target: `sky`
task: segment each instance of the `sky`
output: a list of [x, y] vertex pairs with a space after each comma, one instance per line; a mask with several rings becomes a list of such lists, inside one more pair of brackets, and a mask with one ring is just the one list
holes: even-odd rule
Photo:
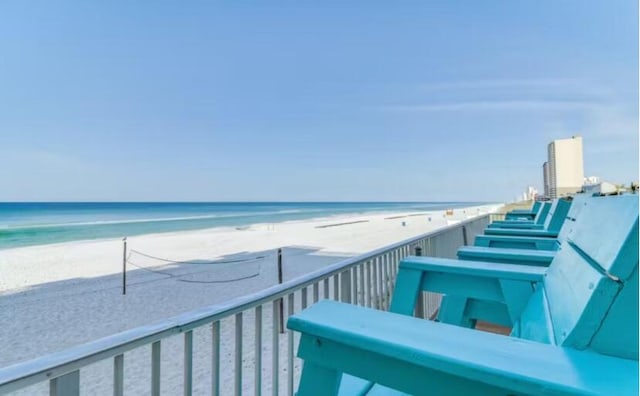
[[331, 1], [110, 1], [106, 2], [6, 0], [0, 3], [0, 201], [510, 201], [530, 184], [542, 190], [542, 166], [549, 141], [581, 134], [584, 140], [585, 175], [627, 184], [638, 179], [638, 6], [636, 1]]

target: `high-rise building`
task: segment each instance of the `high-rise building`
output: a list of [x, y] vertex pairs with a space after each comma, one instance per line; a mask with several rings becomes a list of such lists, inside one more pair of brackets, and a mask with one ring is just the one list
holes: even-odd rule
[[549, 165], [548, 161], [543, 163], [543, 178], [544, 196], [548, 198], [549, 197], [550, 197], [549, 174]]
[[581, 190], [584, 180], [583, 151], [582, 137], [578, 136], [574, 136], [570, 138], [555, 140], [548, 145], [548, 178], [549, 192], [548, 196], [553, 199], [575, 193]]

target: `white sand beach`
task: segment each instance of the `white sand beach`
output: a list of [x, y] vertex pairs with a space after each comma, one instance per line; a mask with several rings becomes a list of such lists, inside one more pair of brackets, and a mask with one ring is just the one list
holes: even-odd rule
[[[353, 256], [442, 227], [457, 221], [496, 210], [499, 204], [453, 210], [454, 214], [447, 217], [443, 211], [354, 215], [272, 224], [258, 224], [244, 228], [222, 228], [136, 236], [128, 238], [129, 256], [126, 296], [121, 293], [123, 248], [121, 239], [84, 241], [0, 250], [0, 319], [4, 325], [0, 328], [0, 367], [31, 359], [142, 325], [150, 324], [193, 309], [222, 302], [277, 284], [276, 248], [282, 248], [285, 281]], [[210, 332], [199, 328], [194, 334], [194, 394], [209, 394], [211, 359]], [[149, 394], [149, 353], [148, 348], [125, 354], [125, 388], [128, 394]], [[180, 394], [182, 339], [177, 337], [162, 343], [163, 394]], [[81, 385], [92, 394], [111, 394], [112, 362], [108, 361], [97, 364], [82, 372]], [[231, 334], [233, 327], [222, 324], [222, 394], [230, 394], [233, 385], [224, 366], [233, 366], [232, 345], [225, 345], [225, 334]], [[252, 336], [248, 329], [245, 334], [244, 363], [252, 368]], [[29, 388], [18, 394], [45, 394], [48, 387], [44, 384]], [[270, 330], [270, 311], [265, 307], [265, 340]], [[271, 381], [269, 367], [263, 367], [266, 387]], [[249, 369], [243, 380], [249, 385], [253, 379]], [[270, 354], [268, 346], [264, 345], [262, 354]], [[246, 324], [252, 324], [252, 318], [246, 317]]]

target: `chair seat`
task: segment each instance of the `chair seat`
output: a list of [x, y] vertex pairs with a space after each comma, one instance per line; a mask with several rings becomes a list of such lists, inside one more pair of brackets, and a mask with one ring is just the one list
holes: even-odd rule
[[[408, 316], [325, 300], [291, 317], [287, 327], [302, 334], [298, 355], [305, 360], [305, 368], [322, 367], [320, 374], [345, 372], [409, 394], [455, 394], [459, 391], [478, 394], [499, 395], [506, 391], [519, 394], [567, 394], [638, 395], [638, 361], [618, 358], [566, 348], [429, 321]], [[300, 391], [302, 395], [322, 392], [323, 383], [309, 383], [308, 379], [329, 378], [316, 376], [311, 372], [303, 373]]]

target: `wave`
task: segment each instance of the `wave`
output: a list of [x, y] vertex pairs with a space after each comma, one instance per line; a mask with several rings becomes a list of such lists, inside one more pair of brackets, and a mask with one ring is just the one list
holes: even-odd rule
[[0, 225], [0, 229], [8, 229], [12, 230], [45, 228], [60, 227], [91, 226], [98, 225], [132, 224], [137, 223], [167, 222], [172, 221], [182, 221], [208, 219], [239, 217], [247, 215], [245, 214], [233, 214], [231, 215], [213, 215], [191, 216], [178, 217], [158, 218], [131, 219], [111, 220], [102, 220], [82, 222], [58, 223], [27, 225], [14, 226]]
[[283, 214], [287, 214], [309, 212], [315, 212], [319, 210], [310, 209], [306, 210], [300, 209], [288, 209], [286, 210], [280, 210], [272, 213]]
[[[406, 204], [398, 203], [394, 203], [390, 205], [381, 205], [373, 204], [370, 206], [320, 207], [310, 208], [299, 208], [259, 211], [254, 211], [226, 213], [185, 216], [181, 216], [149, 218], [135, 218], [111, 220], [100, 220], [67, 222], [55, 223], [14, 225], [0, 224], [0, 231], [7, 232], [25, 230], [32, 230], [54, 228], [79, 227], [111, 225], [172, 222], [206, 220], [257, 217], [292, 215], [314, 214], [323, 215], [339, 215], [349, 213], [358, 213], [358, 214], [383, 211], [387, 210], [391, 211], [406, 210], [425, 210], [452, 205], [458, 206], [462, 203], [433, 202], [435, 203], [410, 203]], [[273, 220], [282, 220], [278, 218]]]
[[[65, 242], [77, 240], [86, 240], [147, 234], [230, 226], [243, 226], [251, 224], [274, 223], [295, 220], [325, 218], [350, 214], [357, 215], [372, 213], [407, 211], [415, 212], [462, 206], [475, 206], [477, 203], [413, 203], [348, 203], [343, 205], [335, 203], [322, 204], [306, 207], [292, 205], [288, 208], [276, 207], [272, 205], [268, 208], [249, 208], [245, 211], [240, 208], [235, 208], [231, 211], [192, 212], [183, 217], [179, 211], [147, 212], [147, 218], [133, 218], [93, 220], [87, 214], [50, 218], [45, 215], [40, 218], [41, 223], [0, 224], [0, 250], [7, 248]], [[123, 214], [106, 210], [99, 214], [104, 217]], [[144, 216], [143, 210], [129, 215]], [[34, 213], [29, 213], [28, 220], [35, 220]]]
[[231, 214], [223, 214], [190, 216], [131, 219], [107, 220], [101, 220], [78, 222], [55, 223], [23, 225], [11, 226], [13, 225], [0, 224], [0, 230], [9, 231], [33, 229], [68, 227], [94, 226], [107, 225], [113, 225], [162, 222], [185, 221], [195, 220], [218, 219], [240, 218], [269, 216], [286, 214], [307, 213], [313, 213], [327, 211], [323, 209], [311, 209], [307, 210], [301, 209], [284, 210], [263, 212], [239, 212]]

